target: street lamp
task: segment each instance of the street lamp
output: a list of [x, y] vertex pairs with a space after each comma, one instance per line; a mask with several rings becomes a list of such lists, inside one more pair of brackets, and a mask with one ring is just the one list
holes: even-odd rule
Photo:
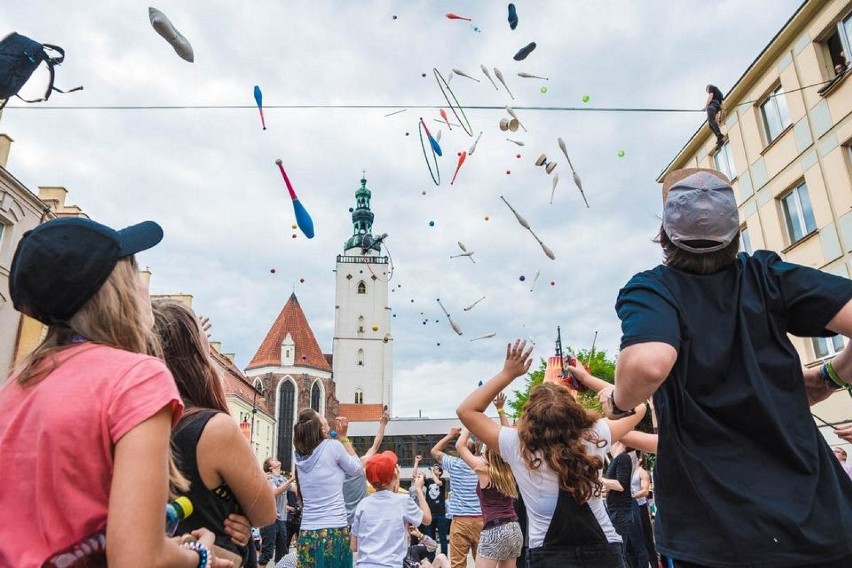
[[255, 416], [257, 411], [257, 407], [256, 403], [258, 394], [262, 396], [264, 395], [264, 391], [262, 383], [261, 383], [259, 388], [252, 384], [253, 389], [254, 393], [253, 398], [253, 402], [251, 416], [250, 439], [250, 445], [254, 450], [253, 441], [253, 436], [255, 421]]

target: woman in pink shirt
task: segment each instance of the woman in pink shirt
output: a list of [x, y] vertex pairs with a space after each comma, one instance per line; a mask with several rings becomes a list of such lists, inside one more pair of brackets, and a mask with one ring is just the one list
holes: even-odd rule
[[48, 326], [46, 336], [32, 354], [24, 360], [0, 390], [0, 476], [0, 506], [5, 521], [0, 524], [0, 565], [21, 568], [70, 565], [79, 555], [112, 567], [145, 566], [190, 568], [222, 565], [211, 554], [213, 534], [203, 529], [193, 534], [198, 540], [182, 546], [165, 536], [164, 511], [169, 494], [170, 430], [182, 413], [182, 404], [171, 375], [160, 360], [147, 354], [153, 345], [151, 304], [133, 255], [156, 245], [162, 238], [162, 229], [150, 220], [118, 231], [84, 218], [62, 218], [49, 221], [24, 234], [16, 250], [9, 277], [10, 294], [16, 309]]

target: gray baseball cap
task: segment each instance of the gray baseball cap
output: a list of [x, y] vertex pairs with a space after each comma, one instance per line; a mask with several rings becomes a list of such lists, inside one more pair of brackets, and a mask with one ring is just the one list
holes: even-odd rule
[[670, 187], [663, 214], [663, 229], [674, 245], [691, 253], [704, 254], [721, 250], [730, 244], [738, 234], [740, 225], [736, 201], [732, 187], [723, 178], [706, 171], [699, 171], [680, 180]]

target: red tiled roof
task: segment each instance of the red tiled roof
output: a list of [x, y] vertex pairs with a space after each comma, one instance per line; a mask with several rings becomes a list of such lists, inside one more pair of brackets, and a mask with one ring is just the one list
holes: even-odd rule
[[281, 364], [281, 344], [289, 332], [295, 345], [295, 353], [294, 364], [330, 372], [331, 368], [321, 350], [294, 293], [290, 297], [270, 329], [247, 368], [248, 369], [269, 365], [276, 366]]
[[224, 391], [226, 396], [234, 396], [242, 400], [249, 405], [255, 404], [259, 411], [271, 417], [272, 415], [265, 404], [264, 397], [255, 391], [251, 383], [240, 371], [232, 361], [211, 347], [210, 352], [211, 357], [223, 370], [222, 374]]
[[324, 357], [326, 361], [330, 367], [333, 367], [333, 354], [324, 354]]
[[345, 417], [351, 422], [367, 422], [380, 420], [384, 412], [384, 408], [382, 404], [348, 404], [340, 403], [337, 415]]

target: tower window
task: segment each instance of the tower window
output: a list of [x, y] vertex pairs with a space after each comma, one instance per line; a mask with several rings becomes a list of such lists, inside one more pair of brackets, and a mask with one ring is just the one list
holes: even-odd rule
[[362, 366], [364, 365], [364, 353], [363, 349], [359, 349], [357, 353], [357, 365]]
[[358, 320], [358, 333], [364, 333], [364, 320], [363, 316], [360, 316]]
[[357, 286], [357, 293], [360, 294], [366, 294], [366, 286], [364, 282], [365, 281], [360, 281]]
[[356, 389], [355, 394], [355, 404], [363, 404], [363, 390], [359, 388], [360, 389]]

